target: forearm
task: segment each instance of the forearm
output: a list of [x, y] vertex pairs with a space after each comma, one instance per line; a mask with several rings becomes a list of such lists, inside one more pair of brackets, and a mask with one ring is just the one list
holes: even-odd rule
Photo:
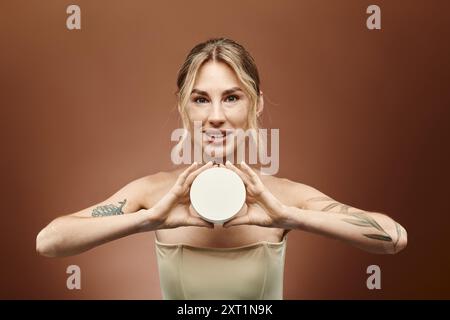
[[36, 248], [39, 253], [45, 256], [52, 257], [60, 257], [78, 254], [105, 243], [142, 231], [148, 231], [156, 229], [156, 222], [153, 223], [151, 217], [152, 209], [148, 210], [140, 210], [135, 213], [109, 216], [94, 217], [63, 216], [54, 220], [38, 234], [36, 241]]
[[341, 213], [326, 211], [305, 210], [294, 207], [285, 207], [286, 226], [292, 229], [298, 229], [319, 234], [345, 242], [368, 252], [382, 254], [394, 254], [402, 250], [407, 245], [407, 235], [406, 231], [403, 227], [388, 216], [384, 214], [373, 212], [362, 211], [347, 213]]

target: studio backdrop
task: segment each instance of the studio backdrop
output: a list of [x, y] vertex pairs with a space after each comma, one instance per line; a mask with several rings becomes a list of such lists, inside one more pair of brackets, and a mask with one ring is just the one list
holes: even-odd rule
[[[19, 1], [5, 0], [0, 2], [0, 92], [2, 144], [0, 299], [161, 299], [153, 232], [133, 235], [101, 246], [76, 256], [50, 259], [36, 254], [36, 234], [56, 216], [75, 212], [104, 200], [132, 180], [161, 171], [174, 170], [170, 155], [174, 143], [170, 138], [172, 131], [182, 125], [176, 106], [176, 75], [188, 52], [195, 44], [217, 37], [231, 38], [241, 44], [252, 54], [259, 69], [265, 105], [262, 121], [263, 128], [279, 128], [280, 142], [278, 176], [305, 183], [347, 204], [367, 210], [386, 213], [408, 230], [408, 247], [396, 255], [375, 255], [319, 235], [295, 230], [288, 235], [284, 279], [284, 299], [381, 299], [450, 298], [450, 280], [448, 186], [450, 97], [449, 88], [449, 5], [447, 1], [327, 1], [323, 0], [281, 1], [93, 1]], [[67, 288], [68, 266], [77, 265], [81, 271], [81, 290], [71, 290]], [[373, 264], [381, 270], [381, 289], [367, 288], [368, 269]], [[380, 28], [370, 27], [368, 8], [374, 4], [379, 10]], [[72, 4], [79, 9], [79, 26], [69, 19], [75, 11], [67, 10]]]

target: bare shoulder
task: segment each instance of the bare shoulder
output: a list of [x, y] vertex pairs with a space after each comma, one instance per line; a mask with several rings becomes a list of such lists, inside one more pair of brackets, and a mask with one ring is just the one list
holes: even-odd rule
[[140, 206], [145, 209], [152, 207], [159, 199], [163, 197], [166, 192], [172, 187], [176, 180], [181, 170], [175, 170], [173, 171], [162, 171], [142, 177], [133, 181], [131, 184], [136, 184], [136, 188], [140, 189], [139, 196]]
[[175, 172], [177, 171], [161, 171], [156, 173], [145, 176], [144, 176], [133, 181], [130, 183], [134, 183], [139, 186], [145, 188], [145, 190], [150, 191], [155, 191], [155, 190], [160, 188], [167, 184], [175, 181], [177, 177], [177, 176]]

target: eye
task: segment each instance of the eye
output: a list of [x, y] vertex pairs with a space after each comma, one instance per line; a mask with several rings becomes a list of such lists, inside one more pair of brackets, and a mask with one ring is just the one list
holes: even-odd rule
[[196, 103], [201, 104], [205, 103], [208, 101], [203, 97], [197, 97], [192, 100]]
[[[226, 100], [228, 102], [235, 102], [239, 100], [239, 97], [235, 95], [231, 95], [227, 97]], [[231, 101], [230, 99], [231, 97]]]

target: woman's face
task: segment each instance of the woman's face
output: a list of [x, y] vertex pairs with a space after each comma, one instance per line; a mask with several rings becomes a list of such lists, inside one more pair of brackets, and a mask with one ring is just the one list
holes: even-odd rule
[[[202, 66], [199, 70], [186, 109], [189, 121], [193, 129], [195, 120], [201, 122], [201, 131], [202, 129], [201, 142], [194, 138], [194, 143], [201, 143], [203, 147], [203, 152], [220, 161], [227, 155], [235, 151], [236, 145], [240, 142], [234, 142], [235, 130], [239, 129], [246, 130], [248, 116], [250, 105], [250, 100], [244, 92], [241, 84], [235, 73], [227, 64], [220, 62], [209, 61]], [[190, 137], [195, 137], [192, 131]]]

